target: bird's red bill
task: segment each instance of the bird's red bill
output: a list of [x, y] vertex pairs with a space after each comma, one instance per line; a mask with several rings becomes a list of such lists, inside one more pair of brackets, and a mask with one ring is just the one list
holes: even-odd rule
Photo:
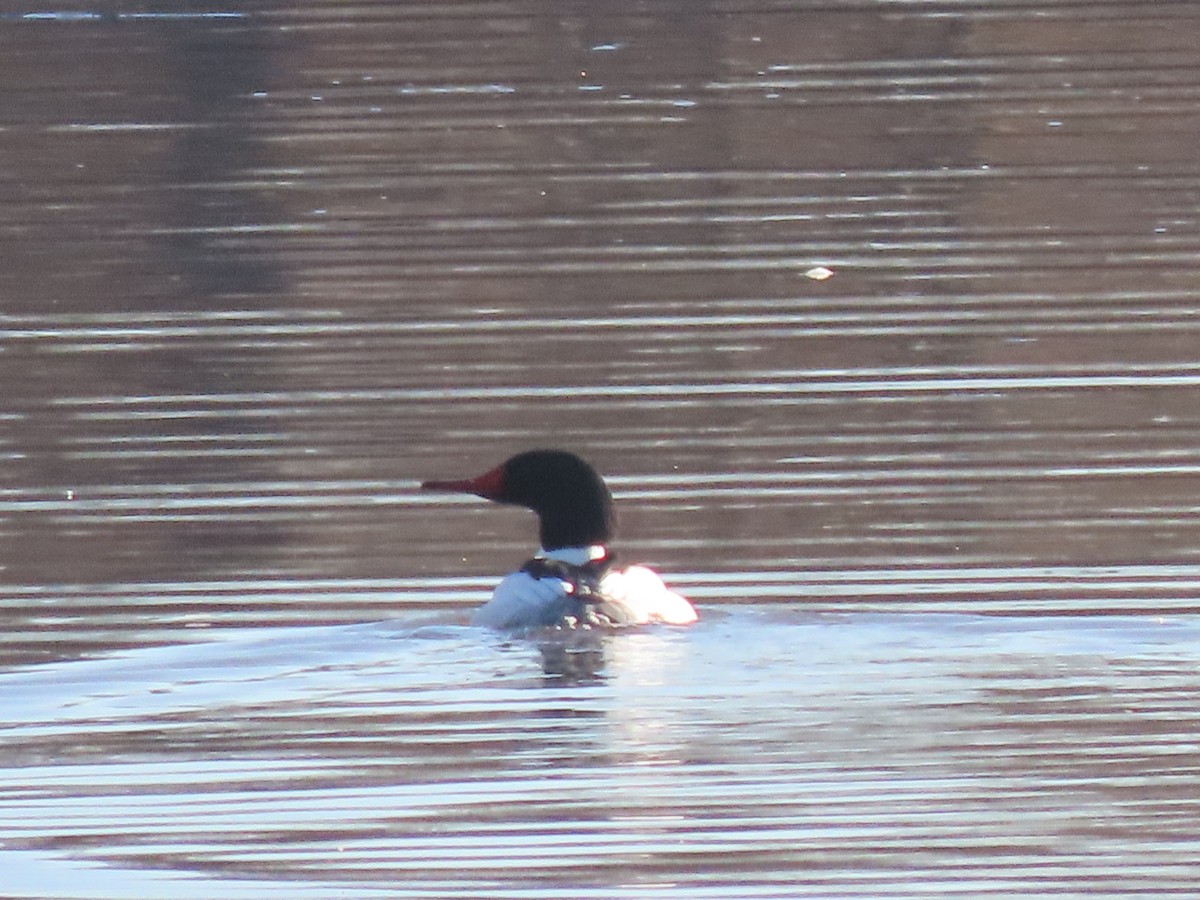
[[487, 499], [497, 499], [503, 495], [505, 484], [503, 465], [472, 479], [454, 480], [438, 480], [423, 482], [421, 488], [427, 490], [434, 490], [474, 494]]

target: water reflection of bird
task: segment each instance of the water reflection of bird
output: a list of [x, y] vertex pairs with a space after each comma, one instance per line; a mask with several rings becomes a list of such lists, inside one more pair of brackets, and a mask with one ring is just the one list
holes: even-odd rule
[[530, 508], [539, 517], [541, 549], [537, 555], [501, 581], [490, 600], [473, 615], [472, 624], [501, 629], [559, 626], [621, 626], [657, 623], [681, 625], [696, 621], [697, 613], [686, 599], [668, 589], [656, 573], [642, 565], [618, 567], [607, 545], [613, 534], [615, 518], [611, 496], [602, 478], [589, 464], [573, 454], [554, 450], [535, 450], [516, 455], [499, 466], [473, 479], [423, 482], [422, 489], [471, 493], [497, 502]]

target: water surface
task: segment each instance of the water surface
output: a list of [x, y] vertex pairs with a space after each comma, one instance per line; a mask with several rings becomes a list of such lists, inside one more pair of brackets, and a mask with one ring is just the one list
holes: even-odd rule
[[[0, 131], [0, 473], [0, 796], [0, 894], [17, 897], [796, 897], [1194, 896], [1199, 886], [1195, 726], [1200, 469], [1197, 212], [1200, 207], [1195, 3], [742, 2], [609, 4], [594, 10], [521, 0], [499, 3], [252, 4], [66, 11], [44, 3], [0, 14], [7, 113]], [[470, 475], [539, 444], [576, 449], [608, 475], [621, 508], [621, 557], [651, 563], [702, 608], [698, 627], [604, 636], [498, 637], [463, 624], [500, 576], [529, 555], [534, 526], [527, 512], [419, 493], [420, 479]]]

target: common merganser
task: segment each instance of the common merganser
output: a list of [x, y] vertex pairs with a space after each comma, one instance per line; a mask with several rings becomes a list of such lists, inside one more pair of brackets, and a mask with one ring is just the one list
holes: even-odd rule
[[669, 590], [655, 572], [642, 565], [617, 568], [607, 545], [615, 528], [614, 502], [602, 478], [590, 465], [572, 453], [554, 450], [535, 450], [516, 455], [494, 469], [472, 479], [423, 482], [422, 489], [470, 493], [493, 501], [526, 507], [538, 515], [541, 547], [538, 554], [500, 582], [488, 603], [475, 612], [471, 624], [500, 630], [550, 626], [623, 626], [656, 623], [683, 625], [697, 621], [697, 612], [685, 598]]

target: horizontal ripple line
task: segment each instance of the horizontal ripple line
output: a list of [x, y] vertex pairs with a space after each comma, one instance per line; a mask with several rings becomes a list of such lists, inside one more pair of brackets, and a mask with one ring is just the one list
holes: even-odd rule
[[218, 407], [281, 403], [310, 405], [328, 403], [422, 400], [435, 401], [568, 398], [577, 403], [593, 398], [661, 396], [665, 398], [740, 395], [869, 394], [949, 392], [990, 392], [1004, 390], [1088, 389], [1117, 387], [1200, 386], [1200, 370], [1190, 364], [1185, 372], [1148, 370], [1137, 373], [1099, 372], [1088, 374], [991, 375], [965, 378], [948, 371], [942, 377], [865, 379], [818, 374], [807, 380], [764, 380], [696, 383], [619, 385], [607, 384], [578, 384], [566, 386], [499, 386], [236, 392], [217, 394], [171, 394], [112, 397], [65, 397], [52, 400], [53, 406], [69, 408], [116, 407], [121, 411], [114, 415], [128, 415], [128, 408], [197, 404]]

